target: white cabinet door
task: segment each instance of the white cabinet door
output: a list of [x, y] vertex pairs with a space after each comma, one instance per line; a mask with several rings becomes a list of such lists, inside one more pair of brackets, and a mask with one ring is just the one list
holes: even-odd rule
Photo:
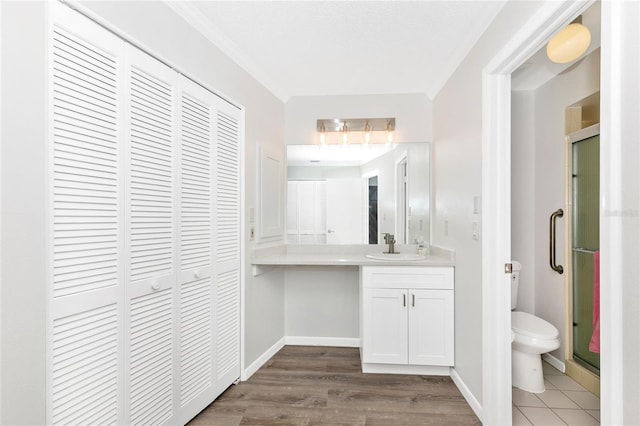
[[453, 290], [423, 290], [409, 289], [409, 352], [408, 363], [414, 365], [427, 365], [442, 366], [453, 365], [454, 332], [453, 319]]
[[407, 291], [400, 289], [364, 289], [363, 317], [364, 338], [363, 345], [363, 363], [406, 364], [408, 360], [407, 327]]

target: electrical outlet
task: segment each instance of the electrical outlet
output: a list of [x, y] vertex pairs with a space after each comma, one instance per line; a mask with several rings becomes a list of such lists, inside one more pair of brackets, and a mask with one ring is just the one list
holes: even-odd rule
[[251, 227], [250, 230], [250, 240], [254, 240], [255, 234], [255, 232], [254, 227]]

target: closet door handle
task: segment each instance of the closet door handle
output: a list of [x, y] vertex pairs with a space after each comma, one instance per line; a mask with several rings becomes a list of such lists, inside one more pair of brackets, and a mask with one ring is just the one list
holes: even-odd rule
[[563, 209], [559, 209], [551, 214], [550, 219], [550, 224], [549, 249], [550, 265], [552, 269], [560, 274], [563, 274], [563, 265], [556, 265], [556, 221], [558, 217], [563, 217]]
[[406, 307], [406, 294], [403, 294], [403, 307]]
[[412, 307], [415, 307], [415, 294], [412, 294]]

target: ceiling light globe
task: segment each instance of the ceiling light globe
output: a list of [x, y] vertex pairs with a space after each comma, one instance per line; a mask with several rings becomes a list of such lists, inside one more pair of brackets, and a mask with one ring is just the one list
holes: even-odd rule
[[591, 35], [589, 29], [585, 26], [579, 23], [574, 23], [567, 26], [553, 37], [549, 42], [546, 47], [547, 55], [552, 62], [559, 63], [567, 63], [575, 60], [585, 53], [589, 46], [591, 41]]

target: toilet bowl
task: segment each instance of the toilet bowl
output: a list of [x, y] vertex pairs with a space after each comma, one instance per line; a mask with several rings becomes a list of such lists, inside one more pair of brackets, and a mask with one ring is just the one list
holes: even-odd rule
[[545, 391], [541, 355], [559, 348], [560, 343], [558, 330], [550, 323], [531, 314], [513, 310], [516, 308], [521, 266], [520, 262], [512, 261], [511, 307], [512, 350], [512, 385], [523, 390], [534, 393], [541, 393]]
[[512, 382], [513, 386], [532, 393], [541, 393], [545, 391], [541, 355], [559, 348], [560, 343], [558, 330], [551, 324], [533, 315], [524, 312], [512, 311], [511, 316], [512, 331], [515, 337], [512, 343]]

